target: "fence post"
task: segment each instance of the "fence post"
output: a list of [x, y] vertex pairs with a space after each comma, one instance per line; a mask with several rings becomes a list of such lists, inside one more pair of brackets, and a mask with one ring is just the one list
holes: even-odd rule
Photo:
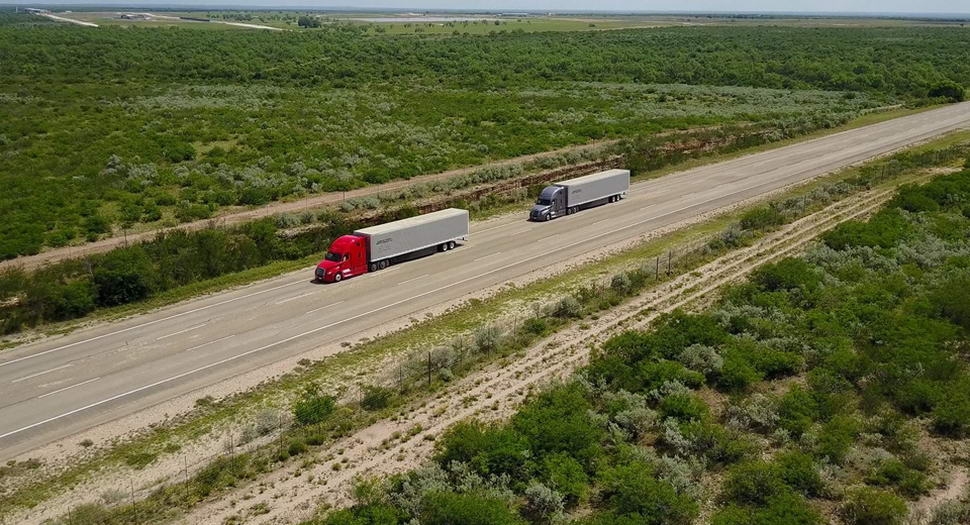
[[672, 254], [672, 250], [668, 250], [668, 259], [667, 276], [671, 275], [671, 266]]
[[658, 282], [659, 280], [659, 264], [660, 266], [659, 259], [659, 255], [655, 257], [655, 267], [656, 265], [655, 272], [655, 278]]
[[432, 355], [430, 351], [428, 353], [428, 386], [430, 387], [432, 380]]

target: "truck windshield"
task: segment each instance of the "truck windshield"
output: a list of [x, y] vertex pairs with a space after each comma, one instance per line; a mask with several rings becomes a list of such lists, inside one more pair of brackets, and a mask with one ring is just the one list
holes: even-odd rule
[[551, 205], [552, 201], [550, 199], [540, 198], [537, 200], [537, 204], [542, 205]]
[[325, 256], [325, 260], [333, 262], [340, 262], [344, 260], [344, 255], [332, 252], [327, 252]]

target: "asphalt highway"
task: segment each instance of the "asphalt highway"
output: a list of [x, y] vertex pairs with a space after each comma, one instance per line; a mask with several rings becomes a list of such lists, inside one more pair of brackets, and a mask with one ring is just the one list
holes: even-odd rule
[[191, 300], [117, 322], [103, 323], [65, 335], [52, 337], [0, 353], [0, 461], [56, 440], [204, 387], [265, 366], [355, 334], [573, 257], [800, 181], [810, 179], [954, 129], [970, 127], [970, 102], [933, 110], [635, 184], [626, 199], [545, 223], [529, 223], [525, 205], [520, 215], [473, 225], [468, 242], [454, 251], [436, 254], [335, 284], [313, 284], [311, 268], [222, 293]]

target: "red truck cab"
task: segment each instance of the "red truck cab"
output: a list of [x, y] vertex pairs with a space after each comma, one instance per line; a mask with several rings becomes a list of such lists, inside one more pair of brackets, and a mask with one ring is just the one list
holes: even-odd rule
[[334, 240], [324, 258], [318, 265], [315, 271], [316, 280], [327, 282], [338, 282], [346, 278], [366, 273], [368, 268], [367, 257], [367, 238], [353, 235], [344, 235]]

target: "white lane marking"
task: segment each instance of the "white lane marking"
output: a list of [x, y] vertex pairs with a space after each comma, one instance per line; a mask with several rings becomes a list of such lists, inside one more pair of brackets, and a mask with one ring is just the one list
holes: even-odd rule
[[97, 377], [66, 387], [44, 394], [37, 397], [39, 399], [46, 397], [72, 389], [78, 387], [97, 381], [102, 378]]
[[73, 364], [69, 363], [64, 365], [56, 367], [51, 369], [36, 373], [16, 379], [12, 380], [11, 384], [20, 382], [34, 378], [52, 372], [73, 366]]
[[423, 274], [423, 275], [406, 280], [399, 283], [398, 284], [398, 285], [402, 285], [411, 282], [421, 279], [425, 277], [428, 277], [429, 274]]
[[304, 314], [305, 315], [311, 314], [321, 310], [335, 306], [341, 304], [345, 302], [346, 301], [342, 300], [335, 303], [333, 303], [314, 309], [309, 311]]
[[209, 324], [208, 321], [207, 323], [203, 323], [178, 331], [165, 335], [156, 338], [156, 341], [162, 340], [170, 337], [191, 331], [205, 326]]
[[235, 337], [235, 333], [221, 338], [204, 343], [186, 349], [183, 351], [189, 351], [204, 347], [227, 339]]
[[508, 233], [507, 236], [512, 236], [527, 232], [532, 230], [533, 228], [529, 227], [531, 228], [527, 228]]
[[[491, 274], [503, 271], [514, 266], [520, 266], [525, 263], [549, 256], [548, 252], [515, 262], [409, 297], [360, 314], [319, 327], [218, 361], [155, 382], [90, 404], [5, 433], [0, 435], [0, 439], [25, 431], [139, 392], [206, 370], [291, 341], [348, 322], [442, 291]], [[554, 252], [562, 251], [620, 231], [632, 228], [654, 220], [678, 213], [682, 211], [756, 188], [777, 183], [777, 181], [769, 181], [711, 199], [693, 204], [662, 214], [644, 219], [611, 231], [555, 248]]]
[[487, 228], [479, 230], [475, 230], [470, 232], [472, 234], [478, 234], [482, 233], [496, 229], [506, 227], [509, 225], [507, 224], [501, 224]]
[[613, 218], [611, 217], [610, 218], [606, 218], [599, 220], [596, 221], [592, 223], [590, 224], [593, 225], [608, 221], [613, 220]]
[[477, 262], [478, 261], [496, 256], [501, 254], [503, 252], [496, 252], [491, 254], [474, 259], [473, 262]]
[[200, 311], [212, 308], [240, 300], [294, 285], [307, 283], [305, 279], [300, 280], [272, 288], [230, 299], [176, 314], [163, 318], [143, 323], [105, 334], [72, 343], [59, 347], [36, 353], [0, 363], [0, 368], [12, 364], [69, 348], [85, 343], [101, 339], [115, 335], [169, 320]]
[[315, 292], [309, 292], [296, 296], [284, 299], [273, 304], [275, 305], [281, 305], [291, 301], [299, 299], [313, 294]]

